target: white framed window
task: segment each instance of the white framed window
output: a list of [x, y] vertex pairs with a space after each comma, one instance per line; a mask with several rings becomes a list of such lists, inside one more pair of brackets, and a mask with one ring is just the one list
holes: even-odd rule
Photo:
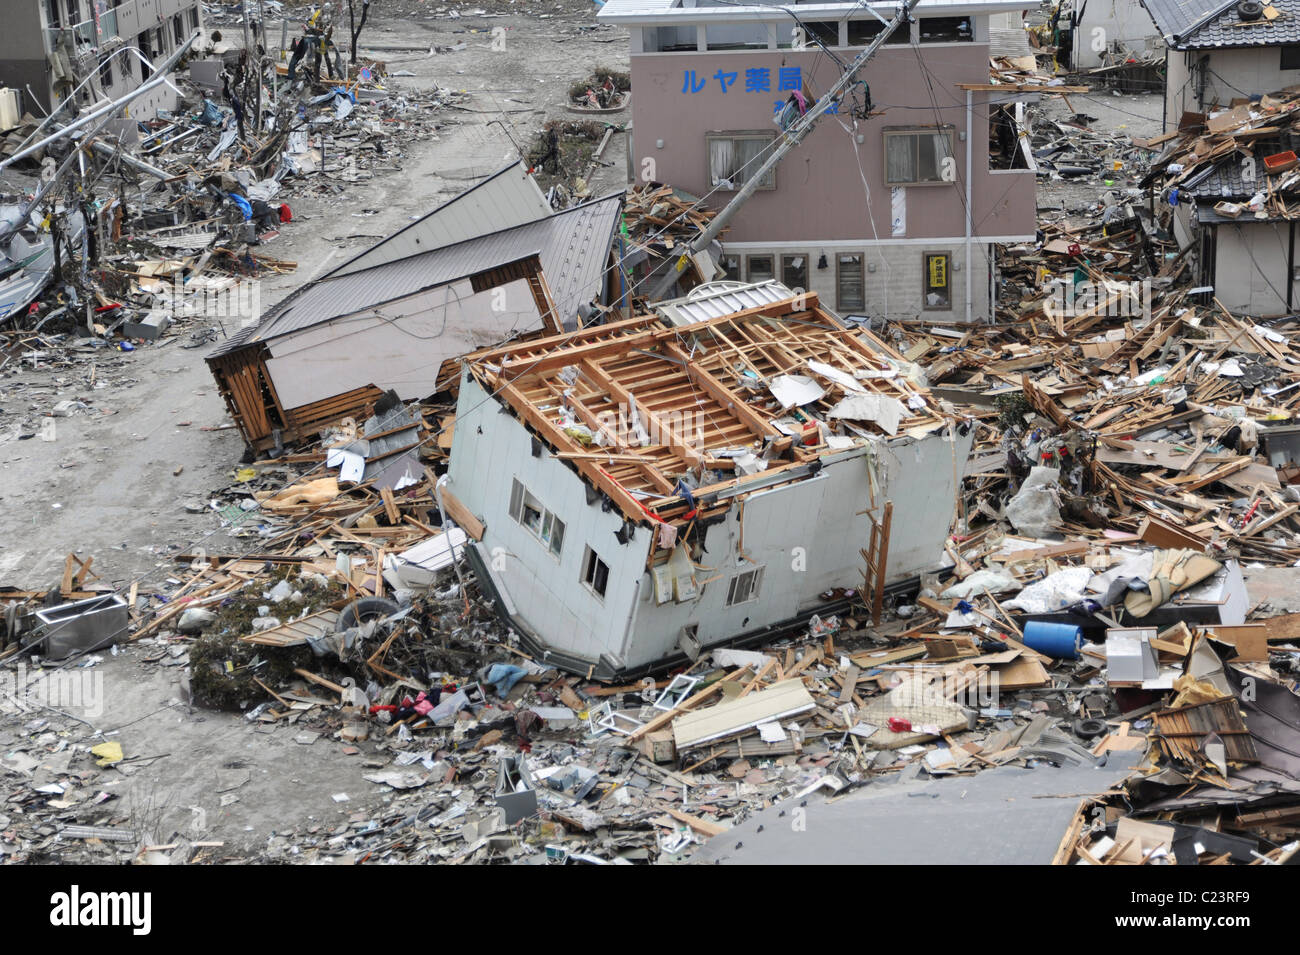
[[582, 574], [582, 582], [597, 596], [603, 599], [607, 589], [609, 570], [605, 562], [588, 546], [585, 549]]
[[546, 511], [542, 522], [541, 539], [551, 552], [557, 556], [561, 553], [565, 530], [565, 524], [551, 512]]
[[[939, 127], [904, 127], [888, 128], [883, 131], [885, 147], [886, 185], [940, 184], [956, 180], [952, 173], [955, 153], [953, 143], [954, 129], [951, 125]], [[945, 171], [950, 177], [945, 179]]]
[[755, 568], [733, 576], [729, 582], [726, 606], [731, 606], [747, 602], [756, 599], [758, 595], [762, 577], [763, 568]]
[[[708, 162], [708, 182], [720, 191], [735, 191], [745, 185], [767, 158], [767, 152], [774, 140], [774, 133], [758, 131], [731, 133], [707, 133], [706, 138]], [[768, 171], [758, 188], [764, 190], [775, 189], [775, 168]]]

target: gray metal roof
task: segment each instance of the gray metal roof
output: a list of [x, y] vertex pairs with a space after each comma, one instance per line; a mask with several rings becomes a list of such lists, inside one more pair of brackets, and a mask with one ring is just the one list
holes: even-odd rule
[[546, 218], [444, 247], [347, 273], [331, 273], [301, 287], [272, 308], [257, 326], [241, 331], [208, 355], [209, 360], [257, 342], [263, 342], [460, 279], [537, 253], [562, 322], [599, 294], [611, 239], [621, 211], [621, 193], [558, 212]]
[[700, 286], [684, 297], [657, 304], [653, 307], [668, 323], [677, 326], [690, 324], [789, 299], [796, 293], [775, 279], [762, 282], [753, 284], [730, 281], [719, 281]]
[[1281, 15], [1272, 21], [1243, 22], [1238, 13], [1236, 0], [1141, 0], [1168, 46], [1182, 50], [1270, 46], [1300, 44], [1300, 0], [1272, 0], [1271, 4]]
[[332, 275], [356, 272], [375, 265], [465, 241], [484, 234], [485, 224], [494, 232], [546, 218], [552, 211], [541, 189], [522, 163], [517, 162], [491, 175], [447, 201], [429, 213], [395, 233], [385, 238], [328, 273]]

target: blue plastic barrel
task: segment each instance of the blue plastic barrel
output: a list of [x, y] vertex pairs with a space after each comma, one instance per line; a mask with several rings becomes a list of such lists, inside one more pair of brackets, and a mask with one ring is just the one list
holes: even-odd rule
[[1055, 658], [1074, 659], [1079, 658], [1079, 649], [1082, 639], [1081, 628], [1076, 625], [1059, 623], [1031, 621], [1025, 625], [1023, 643], [1034, 650]]

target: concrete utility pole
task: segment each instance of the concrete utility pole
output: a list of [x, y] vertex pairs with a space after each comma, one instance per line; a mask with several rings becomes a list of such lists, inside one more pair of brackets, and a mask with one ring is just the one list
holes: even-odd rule
[[689, 257], [706, 249], [756, 190], [767, 175], [811, 130], [819, 118], [824, 115], [839, 95], [852, 84], [854, 77], [901, 24], [909, 22], [911, 12], [920, 0], [905, 0], [891, 21], [885, 22], [878, 14], [885, 28], [858, 57], [850, 63], [836, 83], [820, 98], [816, 104], [783, 134], [778, 146], [756, 172], [749, 176], [735, 196], [710, 222], [688, 246], [688, 251], [680, 256], [672, 269], [656, 284], [649, 297], [651, 301], [659, 301], [666, 295], [686, 267]]

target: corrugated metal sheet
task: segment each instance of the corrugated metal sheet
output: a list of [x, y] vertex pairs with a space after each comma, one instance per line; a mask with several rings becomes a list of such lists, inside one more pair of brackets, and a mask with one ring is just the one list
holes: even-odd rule
[[795, 293], [777, 280], [769, 280], [760, 283], [750, 284], [727, 281], [709, 283], [696, 289], [688, 296], [655, 305], [655, 310], [670, 324], [675, 326], [686, 325], [790, 299]]
[[562, 321], [575, 313], [579, 305], [599, 295], [610, 240], [620, 215], [622, 195], [615, 195], [556, 213], [544, 219], [347, 274], [332, 273], [300, 288], [272, 309], [256, 328], [240, 333], [209, 354], [210, 359], [247, 345], [272, 339], [487, 270], [537, 253]]
[[522, 163], [516, 163], [486, 178], [399, 231], [377, 243], [327, 274], [350, 274], [370, 267], [461, 242], [483, 235], [487, 231], [496, 232], [549, 217], [552, 211], [542, 191]]

